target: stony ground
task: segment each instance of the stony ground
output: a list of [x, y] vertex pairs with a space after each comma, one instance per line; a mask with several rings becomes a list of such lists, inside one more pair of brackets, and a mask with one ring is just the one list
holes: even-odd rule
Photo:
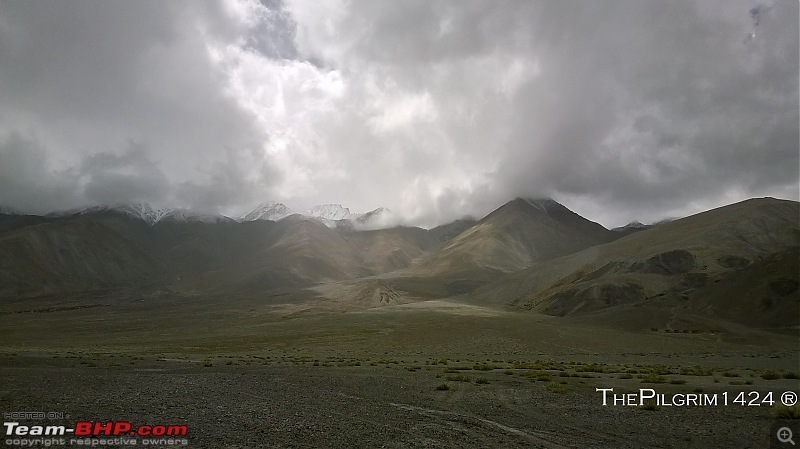
[[661, 393], [723, 393], [800, 391], [800, 350], [797, 331], [778, 333], [720, 323], [709, 330], [622, 327], [446, 301], [436, 301], [348, 313], [286, 315], [284, 308], [257, 300], [195, 297], [150, 301], [124, 296], [64, 298], [52, 304], [52, 298], [0, 303], [0, 411], [6, 413], [27, 411], [62, 412], [70, 416], [58, 424], [69, 424], [79, 420], [124, 420], [137, 425], [186, 424], [190, 448], [352, 447], [357, 448], [504, 448], [508, 447], [579, 448], [766, 448], [777, 409], [768, 406], [656, 407], [604, 407], [597, 387], [630, 393], [649, 387]]
[[126, 420], [138, 424], [187, 424], [189, 447], [213, 448], [352, 447], [356, 448], [517, 447], [641, 448], [646, 447], [702, 448], [767, 447], [774, 410], [769, 407], [604, 407], [595, 387], [613, 387], [618, 391], [635, 391], [642, 387], [664, 392], [707, 392], [798, 389], [797, 379], [763, 380], [756, 371], [742, 370], [735, 379], [730, 372], [667, 374], [656, 384], [643, 383], [639, 373], [626, 380], [626, 371], [648, 372], [653, 366], [588, 364], [567, 362], [459, 360], [405, 359], [358, 359], [329, 357], [317, 360], [304, 357], [246, 355], [167, 359], [126, 355], [65, 352], [53, 354], [5, 354], [0, 357], [0, 410], [9, 411], [63, 411], [69, 416], [63, 424], [78, 420]]

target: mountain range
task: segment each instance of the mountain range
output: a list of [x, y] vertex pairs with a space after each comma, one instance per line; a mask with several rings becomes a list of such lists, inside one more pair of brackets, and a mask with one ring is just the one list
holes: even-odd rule
[[800, 244], [800, 208], [797, 202], [767, 198], [753, 199], [649, 227], [637, 223], [611, 230], [584, 218], [554, 200], [516, 198], [479, 220], [460, 220], [430, 229], [390, 225], [394, 218], [386, 208], [358, 215], [339, 205], [316, 206], [300, 213], [280, 203], [265, 203], [238, 220], [184, 210], [156, 210], [145, 204], [99, 206], [37, 217], [3, 209], [0, 213], [0, 298], [57, 297], [65, 293], [102, 292], [125, 294], [241, 297], [301, 300], [332, 310], [348, 310], [443, 298], [556, 316], [585, 317], [624, 327], [710, 327], [713, 320], [772, 329], [787, 329], [800, 325], [798, 248]]
[[[139, 219], [151, 225], [155, 224], [163, 220], [189, 222], [237, 222], [263, 220], [279, 221], [292, 215], [300, 215], [316, 219], [329, 227], [335, 228], [340, 227], [366, 229], [370, 229], [386, 227], [397, 220], [387, 208], [380, 208], [364, 213], [352, 213], [349, 208], [344, 207], [339, 204], [326, 204], [314, 206], [309, 209], [297, 207], [291, 208], [280, 202], [269, 201], [260, 204], [253, 210], [239, 218], [232, 218], [224, 215], [179, 208], [153, 208], [150, 204], [141, 202], [98, 205], [49, 213], [47, 217], [62, 217], [76, 215], [94, 214], [99, 212], [108, 211]], [[19, 215], [20, 213], [14, 210], [0, 207], [0, 213], [8, 215]]]

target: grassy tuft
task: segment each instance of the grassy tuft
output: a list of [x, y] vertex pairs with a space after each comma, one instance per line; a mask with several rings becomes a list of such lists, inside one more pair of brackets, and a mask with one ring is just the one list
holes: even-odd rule
[[446, 380], [451, 381], [466, 382], [470, 382], [470, 380], [469, 376], [462, 374], [456, 374], [458, 375], [454, 375], [448, 376], [447, 375]]
[[773, 416], [778, 419], [800, 419], [800, 406], [795, 405], [791, 407], [781, 404], [779, 404], [774, 407], [773, 412]]

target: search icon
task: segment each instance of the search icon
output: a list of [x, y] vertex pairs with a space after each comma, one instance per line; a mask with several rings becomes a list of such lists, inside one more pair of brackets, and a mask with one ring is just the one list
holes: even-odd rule
[[793, 433], [791, 429], [787, 427], [782, 427], [777, 430], [776, 435], [779, 442], [784, 443], [789, 443], [793, 446], [795, 446], [795, 442], [793, 440]]

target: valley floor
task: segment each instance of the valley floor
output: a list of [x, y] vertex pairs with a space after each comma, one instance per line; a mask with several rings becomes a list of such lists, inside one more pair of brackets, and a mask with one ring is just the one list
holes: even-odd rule
[[[5, 411], [57, 411], [66, 413], [65, 425], [78, 420], [119, 420], [142, 424], [185, 424], [188, 428], [189, 447], [219, 448], [330, 447], [458, 447], [631, 448], [654, 447], [767, 447], [770, 429], [775, 421], [772, 407], [713, 406], [701, 407], [642, 407], [602, 406], [602, 396], [594, 389], [614, 387], [616, 391], [633, 392], [640, 388], [652, 388], [661, 393], [703, 391], [707, 394], [756, 390], [764, 392], [797, 388], [797, 381], [779, 380], [769, 382], [757, 378], [752, 386], [731, 386], [726, 377], [717, 385], [711, 377], [667, 375], [670, 379], [686, 380], [686, 384], [643, 384], [639, 379], [623, 380], [616, 374], [591, 372], [585, 377], [559, 377], [558, 370], [497, 369], [485, 370], [454, 370], [458, 366], [472, 366], [473, 361], [449, 362], [446, 366], [407, 361], [382, 361], [326, 359], [316, 366], [310, 361], [281, 359], [269, 360], [256, 356], [214, 357], [211, 361], [169, 360], [107, 355], [65, 354], [57, 356], [4, 355], [0, 371], [4, 380], [0, 407]], [[443, 383], [448, 390], [436, 390]]]
[[[0, 408], [4, 413], [24, 411], [65, 412], [64, 424], [81, 420], [121, 420], [139, 424], [186, 424], [190, 448], [353, 447], [415, 448], [420, 447], [594, 447], [598, 448], [685, 447], [766, 447], [780, 408], [766, 404], [750, 407], [731, 402], [741, 392], [773, 393], [774, 401], [785, 391], [799, 392], [797, 335], [757, 331], [674, 332], [661, 329], [622, 330], [594, 323], [443, 301], [410, 304], [337, 314], [295, 313], [302, 308], [234, 300], [219, 309], [220, 298], [175, 299], [144, 305], [137, 299], [79, 298], [48, 309], [33, 301], [5, 303], [0, 310], [3, 325], [0, 346]], [[679, 407], [666, 405], [604, 406], [599, 388], [615, 388], [614, 392], [634, 393], [648, 388], [667, 395], [692, 393], [718, 397], [717, 405]], [[721, 405], [723, 393], [729, 394], [728, 406]]]

